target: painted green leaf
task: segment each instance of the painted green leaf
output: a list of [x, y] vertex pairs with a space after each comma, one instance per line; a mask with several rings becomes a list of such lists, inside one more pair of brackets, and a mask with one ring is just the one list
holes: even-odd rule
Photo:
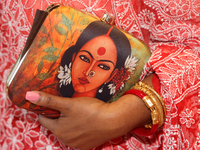
[[47, 53], [52, 53], [58, 50], [58, 48], [53, 47], [49, 47], [43, 50]]
[[48, 32], [45, 26], [43, 25], [41, 28], [41, 32], [47, 35], [48, 33]]
[[47, 42], [47, 37], [42, 37], [38, 43], [38, 47], [40, 47], [46, 44]]
[[52, 54], [47, 54], [49, 55], [46, 55], [42, 58], [44, 59], [52, 62], [56, 61], [59, 57]]
[[56, 16], [58, 16], [60, 12], [59, 13], [59, 9], [56, 9]]
[[56, 31], [61, 35], [66, 35], [67, 32], [64, 28], [57, 25], [58, 26], [55, 26]]
[[82, 25], [87, 25], [91, 23], [91, 20], [87, 18], [83, 18], [80, 23]]
[[38, 69], [39, 74], [40, 73], [43, 67], [43, 60], [41, 61], [40, 62], [37, 69]]
[[81, 29], [77, 29], [78, 31], [82, 33], [84, 31]]
[[71, 30], [71, 26], [75, 25], [74, 24], [74, 22], [66, 17], [63, 13], [62, 15], [62, 19], [61, 24], [65, 25], [66, 26]]
[[50, 78], [52, 76], [48, 73], [40, 73], [42, 74], [38, 74], [37, 77], [42, 80], [44, 80]]

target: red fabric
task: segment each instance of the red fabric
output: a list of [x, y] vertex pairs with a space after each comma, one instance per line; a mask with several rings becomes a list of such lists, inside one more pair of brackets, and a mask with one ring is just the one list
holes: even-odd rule
[[160, 80], [159, 79], [157, 75], [155, 73], [152, 78], [152, 83], [155, 91], [159, 94], [160, 94], [161, 90]]
[[107, 142], [98, 148], [103, 150], [112, 149], [118, 150], [127, 149], [149, 149], [153, 150], [158, 149], [200, 149], [200, 70], [200, 4], [200, 0], [181, 1], [169, 0], [100, 0], [102, 1], [94, 0], [1, 0], [0, 3], [0, 149], [6, 150], [15, 149], [72, 149], [65, 146], [50, 132], [39, 124], [37, 115], [29, 111], [24, 110], [13, 105], [8, 99], [6, 95], [5, 84], [7, 76], [19, 55], [22, 50], [30, 30], [34, 15], [37, 8], [45, 10], [46, 6], [54, 2], [65, 2], [74, 7], [87, 11], [100, 17], [104, 11], [112, 12], [116, 18], [116, 25], [126, 30], [147, 43], [152, 51], [152, 55], [143, 72], [141, 79], [147, 74], [154, 72], [157, 74], [160, 80], [160, 93], [163, 98], [167, 108], [167, 115], [164, 125], [153, 135], [149, 137], [145, 137], [139, 136], [131, 132], [123, 136]]

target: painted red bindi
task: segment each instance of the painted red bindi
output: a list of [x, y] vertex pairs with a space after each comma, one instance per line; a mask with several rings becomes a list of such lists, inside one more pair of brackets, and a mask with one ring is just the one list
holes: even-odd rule
[[106, 51], [107, 50], [103, 47], [101, 47], [97, 50], [97, 54], [100, 55], [104, 55]]

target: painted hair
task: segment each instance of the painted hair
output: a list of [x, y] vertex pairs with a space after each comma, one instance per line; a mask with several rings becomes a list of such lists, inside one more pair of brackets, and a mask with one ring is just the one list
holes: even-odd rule
[[[119, 71], [123, 66], [124, 68], [124, 64], [127, 58], [131, 53], [131, 48], [129, 40], [127, 38], [124, 33], [123, 33], [115, 27], [114, 26], [111, 30], [111, 26], [101, 21], [96, 21], [91, 23], [83, 30], [83, 31], [79, 37], [75, 45], [72, 46], [67, 49], [62, 57], [61, 61], [61, 65], [63, 68], [66, 64], [68, 66], [71, 61], [72, 63], [72, 58], [74, 53], [77, 54], [78, 52], [82, 47], [85, 44], [92, 39], [99, 36], [105, 35], [109, 32], [110, 32], [108, 36], [112, 39], [116, 46], [117, 50], [117, 62], [115, 68], [118, 68]], [[62, 85], [60, 89], [62, 96], [66, 97], [70, 97], [73, 95], [74, 91], [74, 90], [71, 83], [70, 85]], [[110, 91], [105, 85], [102, 93], [98, 93], [97, 91], [96, 98], [106, 102], [107, 101], [111, 98]]]

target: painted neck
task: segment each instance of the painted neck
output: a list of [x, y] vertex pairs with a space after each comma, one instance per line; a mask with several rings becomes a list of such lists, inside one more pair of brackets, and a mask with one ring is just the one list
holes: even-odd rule
[[93, 89], [93, 90], [86, 92], [84, 92], [80, 93], [75, 91], [72, 97], [72, 98], [77, 97], [95, 97], [98, 89]]

